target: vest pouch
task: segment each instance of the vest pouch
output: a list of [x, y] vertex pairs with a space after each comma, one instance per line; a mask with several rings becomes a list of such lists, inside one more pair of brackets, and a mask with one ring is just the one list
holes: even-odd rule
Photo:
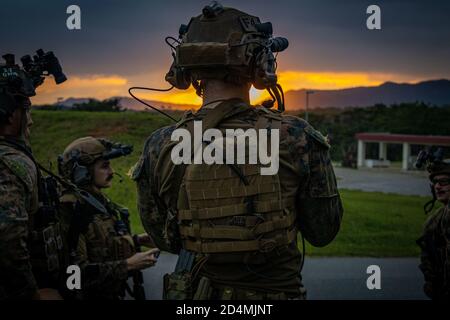
[[203, 276], [200, 280], [196, 291], [195, 290], [194, 300], [210, 300], [212, 296], [213, 291], [213, 287], [211, 286], [211, 282], [208, 278], [204, 277]]
[[134, 255], [136, 252], [133, 239], [130, 235], [125, 235], [121, 236], [115, 236], [113, 239], [113, 250], [114, 258], [118, 260], [121, 260], [126, 259]]
[[192, 300], [192, 276], [190, 272], [174, 272], [169, 274], [165, 274], [163, 280], [163, 300]]

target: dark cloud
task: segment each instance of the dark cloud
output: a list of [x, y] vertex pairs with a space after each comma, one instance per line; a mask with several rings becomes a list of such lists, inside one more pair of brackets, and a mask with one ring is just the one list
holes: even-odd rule
[[[272, 21], [275, 33], [290, 38], [290, 49], [280, 57], [280, 68], [287, 69], [319, 71], [350, 71], [373, 72], [414, 75], [422, 78], [437, 77], [450, 77], [450, 19], [450, 1], [283, 1], [232, 0], [221, 2], [259, 16], [265, 21]], [[0, 9], [1, 16], [0, 25], [0, 53], [11, 52], [22, 55], [41, 47], [54, 50], [64, 63], [65, 70], [70, 74], [116, 74], [125, 76], [147, 74], [152, 71], [166, 69], [170, 63], [169, 51], [163, 40], [166, 35], [176, 35], [180, 24], [188, 22], [191, 16], [197, 15], [208, 1], [191, 0], [187, 1], [102, 0], [46, 1], [7, 0], [2, 2]], [[78, 4], [82, 10], [82, 31], [70, 31], [65, 28], [66, 9], [69, 4]], [[365, 28], [366, 9], [369, 4], [378, 4], [382, 10], [382, 31], [370, 31]]]

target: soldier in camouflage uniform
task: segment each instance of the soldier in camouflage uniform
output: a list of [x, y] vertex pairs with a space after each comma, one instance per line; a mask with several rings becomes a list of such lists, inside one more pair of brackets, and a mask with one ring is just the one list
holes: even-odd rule
[[428, 297], [434, 300], [450, 301], [450, 295], [450, 209], [449, 205], [450, 195], [450, 161], [434, 161], [428, 165], [429, 176], [432, 186], [434, 199], [440, 202], [443, 206], [436, 210], [434, 214], [428, 218], [424, 226], [424, 230], [422, 235], [417, 242], [421, 249], [421, 262], [420, 267], [425, 277], [424, 291]]
[[[38, 266], [34, 264], [35, 250], [41, 251], [45, 249], [40, 242], [36, 239], [39, 235], [35, 228], [36, 217], [41, 200], [39, 196], [39, 183], [41, 176], [34, 159], [29, 145], [30, 130], [32, 123], [30, 111], [31, 103], [29, 97], [35, 94], [34, 88], [42, 82], [40, 69], [36, 79], [14, 63], [14, 55], [9, 54], [2, 57], [8, 62], [4, 65], [0, 65], [0, 300], [9, 299], [61, 299], [55, 282], [50, 289], [46, 271], [36, 274]], [[38, 260], [46, 265], [48, 260]], [[54, 61], [60, 67], [55, 57]]]
[[[133, 175], [138, 187], [138, 207], [143, 225], [160, 249], [180, 255], [175, 272], [164, 277], [165, 299], [304, 299], [306, 294], [301, 281], [302, 256], [297, 243], [298, 230], [314, 246], [324, 246], [331, 242], [340, 228], [343, 210], [329, 153], [329, 145], [326, 139], [308, 123], [299, 117], [283, 115], [278, 111], [270, 109], [270, 105], [253, 107], [249, 103], [249, 89], [252, 84], [259, 88], [268, 88], [276, 98], [280, 97], [276, 80], [272, 51], [283, 51], [275, 46], [287, 45], [287, 39], [271, 37], [271, 25], [261, 24], [258, 18], [214, 2], [203, 9], [203, 14], [190, 20], [189, 26], [182, 25], [174, 63], [165, 79], [176, 87], [184, 90], [192, 83], [203, 98], [203, 105], [197, 113], [187, 112], [179, 123], [156, 130], [146, 141], [142, 156], [134, 168]], [[279, 130], [279, 172], [274, 175], [260, 175], [261, 164], [183, 164], [175, 165], [171, 159], [171, 152], [176, 144], [170, 138], [176, 129], [185, 129], [192, 134], [194, 121], [203, 121], [203, 130], [215, 128], [224, 134], [227, 129], [258, 129]], [[279, 107], [283, 102], [278, 99]]]
[[[29, 127], [32, 123], [29, 113], [30, 103], [28, 99], [1, 93], [0, 100], [1, 115], [0, 136], [0, 221], [0, 299], [9, 298], [30, 298], [37, 293], [38, 288], [32, 271], [29, 259], [29, 249], [27, 245], [27, 240], [29, 236], [29, 217], [36, 212], [38, 203], [37, 176], [37, 170], [35, 164], [24, 151], [19, 148], [16, 144], [27, 150], [28, 148], [24, 140], [20, 139], [22, 135], [21, 128], [23, 121], [26, 127], [25, 132], [29, 132]], [[9, 106], [10, 110], [6, 110]]]
[[73, 141], [59, 158], [59, 169], [61, 174], [79, 187], [87, 195], [91, 195], [101, 204], [98, 208], [87, 203], [70, 190], [66, 190], [60, 199], [61, 213], [65, 222], [64, 232], [67, 236], [73, 264], [79, 265], [81, 269], [82, 288], [78, 298], [87, 299], [121, 299], [125, 296], [126, 282], [130, 273], [150, 267], [155, 264], [157, 249], [152, 249], [146, 252], [136, 252], [135, 243], [155, 248], [147, 233], [132, 237], [130, 230], [128, 210], [116, 204], [107, 197], [101, 190], [111, 186], [113, 173], [109, 160], [132, 153], [131, 147], [92, 137], [85, 137]]

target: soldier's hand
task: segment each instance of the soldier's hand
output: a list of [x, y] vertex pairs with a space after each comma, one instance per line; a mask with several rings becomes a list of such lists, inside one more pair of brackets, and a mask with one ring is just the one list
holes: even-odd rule
[[425, 282], [424, 286], [423, 287], [424, 292], [429, 298], [433, 298], [433, 286], [431, 282]]
[[152, 238], [147, 233], [143, 233], [138, 235], [138, 240], [140, 245], [150, 248], [156, 248], [156, 247], [155, 243], [154, 243]]
[[154, 266], [154, 265], [157, 261], [157, 256], [159, 253], [159, 249], [151, 249], [151, 250], [144, 252], [139, 252], [134, 255], [126, 260], [127, 264], [127, 267], [128, 271], [139, 270], [145, 269]]
[[62, 296], [59, 293], [56, 289], [48, 288], [44, 288], [38, 290], [33, 298], [33, 299], [38, 300], [63, 300]]

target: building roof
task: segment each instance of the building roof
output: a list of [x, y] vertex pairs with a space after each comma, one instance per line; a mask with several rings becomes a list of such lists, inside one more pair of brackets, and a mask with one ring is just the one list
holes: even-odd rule
[[446, 146], [450, 146], [450, 136], [443, 136], [421, 135], [395, 134], [385, 133], [356, 133], [354, 137], [358, 140], [362, 140], [368, 142], [378, 142], [401, 143], [406, 143], [424, 145]]

